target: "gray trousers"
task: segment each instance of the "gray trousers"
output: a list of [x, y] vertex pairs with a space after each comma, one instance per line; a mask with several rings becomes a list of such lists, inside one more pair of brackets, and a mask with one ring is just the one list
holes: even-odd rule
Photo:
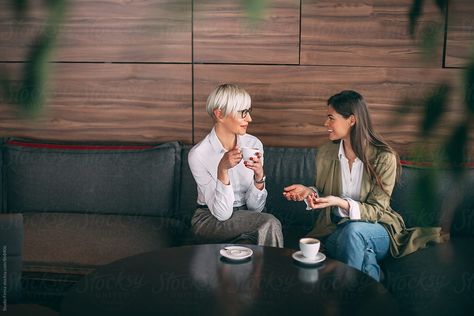
[[213, 216], [208, 208], [198, 208], [195, 212], [191, 222], [193, 232], [196, 238], [199, 242], [218, 243], [249, 243], [264, 246], [283, 247], [283, 235], [280, 221], [271, 214], [245, 210], [234, 210], [231, 218], [225, 221], [219, 221]]

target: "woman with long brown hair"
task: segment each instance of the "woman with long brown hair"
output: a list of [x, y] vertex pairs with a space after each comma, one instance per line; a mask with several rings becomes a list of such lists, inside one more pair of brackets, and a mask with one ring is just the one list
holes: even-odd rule
[[376, 280], [380, 280], [380, 268], [377, 262], [390, 254], [395, 257], [406, 255], [424, 247], [428, 241], [442, 242], [440, 227], [407, 229], [401, 216], [390, 208], [391, 195], [401, 170], [398, 154], [373, 129], [367, 105], [362, 95], [354, 91], [345, 90], [329, 98], [325, 126], [328, 130], [330, 142], [318, 148], [316, 160], [316, 187], [309, 187], [299, 184], [294, 184], [284, 188], [283, 194], [288, 200], [305, 201], [309, 209], [321, 210], [313, 229], [308, 235], [322, 240], [328, 255], [368, 274]]

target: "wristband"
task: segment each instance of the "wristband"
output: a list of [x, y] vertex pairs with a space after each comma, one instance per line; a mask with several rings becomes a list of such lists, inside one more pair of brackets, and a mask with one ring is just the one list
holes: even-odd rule
[[261, 180], [256, 181], [258, 180], [255, 179], [255, 175], [254, 177], [254, 181], [256, 184], [260, 184], [265, 183], [266, 179], [266, 176], [264, 175]]

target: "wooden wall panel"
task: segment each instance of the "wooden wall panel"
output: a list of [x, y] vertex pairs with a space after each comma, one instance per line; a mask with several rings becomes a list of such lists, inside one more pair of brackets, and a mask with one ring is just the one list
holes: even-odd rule
[[[404, 97], [420, 98], [426, 96], [427, 92], [437, 81], [450, 79], [453, 85], [457, 85], [456, 79], [459, 74], [457, 70], [439, 69], [380, 68], [360, 67], [314, 67], [227, 65], [195, 65], [195, 142], [199, 141], [208, 133], [213, 123], [205, 111], [205, 103], [207, 96], [218, 83], [233, 82], [238, 84], [250, 93], [254, 110], [252, 115], [253, 121], [249, 128], [249, 133], [258, 136], [266, 146], [316, 147], [327, 141], [327, 131], [323, 125], [326, 117], [326, 102], [328, 97], [344, 89], [353, 89], [363, 94], [368, 101], [375, 127], [382, 134], [402, 153], [406, 151], [406, 145], [415, 141], [420, 127], [420, 110], [414, 110], [412, 115], [401, 118], [398, 113]], [[462, 113], [454, 99], [448, 115], [442, 122], [447, 127], [461, 119]]]
[[300, 14], [300, 0], [281, 0], [267, 1], [268, 6], [265, 10], [262, 18], [257, 23], [253, 23], [248, 19], [248, 14], [242, 5], [242, 1], [228, 0], [210, 0], [208, 1], [195, 1], [194, 6], [194, 57], [196, 62], [241, 63], [270, 63], [297, 64], [299, 60], [299, 36]]
[[[0, 137], [9, 136], [31, 137], [40, 139], [157, 142], [178, 140], [188, 143], [192, 143], [192, 98], [191, 65], [138, 65], [116, 64], [55, 64], [50, 99], [41, 116], [35, 120], [22, 118], [17, 108], [0, 100]], [[0, 64], [0, 67], [7, 67], [18, 72], [19, 64]]]
[[[301, 64], [312, 65], [380, 66], [387, 67], [414, 67], [425, 66], [440, 67], [442, 63], [442, 32], [434, 60], [422, 62], [423, 58], [418, 44], [408, 36], [408, 13], [412, 0], [372, 0], [368, 1], [350, 0], [339, 1], [325, 0], [305, 0], [302, 6]], [[420, 20], [420, 28], [425, 27], [433, 28], [436, 23], [443, 23], [444, 19], [431, 1], [425, 1], [423, 14]]]
[[[327, 140], [327, 133], [323, 125], [326, 114], [326, 99], [343, 89], [355, 89], [364, 94], [370, 105], [376, 126], [402, 154], [416, 139], [420, 127], [421, 109], [416, 109], [401, 119], [396, 115], [405, 96], [426, 96], [427, 90], [443, 79], [459, 85], [460, 69], [442, 69], [442, 41], [437, 48], [434, 61], [422, 63], [420, 46], [408, 36], [408, 11], [412, 0], [340, 0], [269, 0], [259, 24], [251, 25], [240, 0], [146, 0], [134, 1], [112, 0], [70, 0], [68, 11], [60, 30], [60, 39], [51, 65], [54, 69], [51, 97], [42, 116], [35, 121], [19, 117], [20, 113], [15, 107], [0, 101], [0, 136], [19, 136], [63, 140], [125, 141], [139, 142], [180, 140], [189, 143], [199, 141], [213, 126], [204, 109], [206, 97], [219, 82], [237, 82], [252, 94], [255, 110], [249, 132], [260, 137], [266, 146], [318, 146]], [[34, 38], [43, 32], [46, 15], [42, 1], [28, 1], [33, 6], [26, 18], [14, 23], [10, 1], [0, 1], [0, 80], [6, 68], [18, 73]], [[472, 36], [472, 0], [450, 0], [446, 63], [448, 67], [463, 66]], [[432, 1], [426, 1], [419, 28], [443, 25], [444, 19]], [[462, 118], [460, 96], [456, 95], [443, 122], [448, 128]], [[437, 130], [440, 137], [445, 137], [447, 129]], [[299, 49], [301, 24], [301, 55]]]
[[470, 0], [456, 0], [449, 2], [448, 13], [448, 24], [446, 50], [446, 56], [445, 63], [446, 67], [464, 67], [467, 63], [470, 55], [472, 60], [474, 57], [474, 1]]
[[[191, 62], [191, 0], [156, 0], [134, 1], [100, 0], [96, 1], [80, 0], [68, 1], [66, 14], [59, 30], [58, 46], [54, 56], [54, 61], [82, 61], [151, 62]], [[45, 8], [44, 1], [29, 1], [31, 8], [25, 18], [15, 22], [13, 9], [9, 5], [10, 1], [0, 1], [0, 61], [21, 61], [27, 59], [28, 50], [37, 36], [45, 32], [45, 26], [47, 15]]]

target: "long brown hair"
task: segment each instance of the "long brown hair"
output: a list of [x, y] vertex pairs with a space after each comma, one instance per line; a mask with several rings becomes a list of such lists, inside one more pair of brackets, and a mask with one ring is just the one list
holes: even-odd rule
[[371, 179], [376, 181], [385, 193], [388, 193], [383, 186], [380, 177], [376, 172], [368, 157], [368, 147], [371, 145], [383, 151], [389, 152], [395, 155], [397, 163], [396, 178], [398, 180], [401, 173], [401, 167], [399, 157], [395, 151], [379, 134], [374, 131], [368, 110], [368, 107], [362, 95], [353, 90], [345, 90], [328, 98], [327, 105], [333, 107], [335, 111], [345, 118], [349, 118], [353, 114], [356, 119], [356, 124], [351, 128], [350, 137], [352, 148], [357, 157], [362, 161]]

